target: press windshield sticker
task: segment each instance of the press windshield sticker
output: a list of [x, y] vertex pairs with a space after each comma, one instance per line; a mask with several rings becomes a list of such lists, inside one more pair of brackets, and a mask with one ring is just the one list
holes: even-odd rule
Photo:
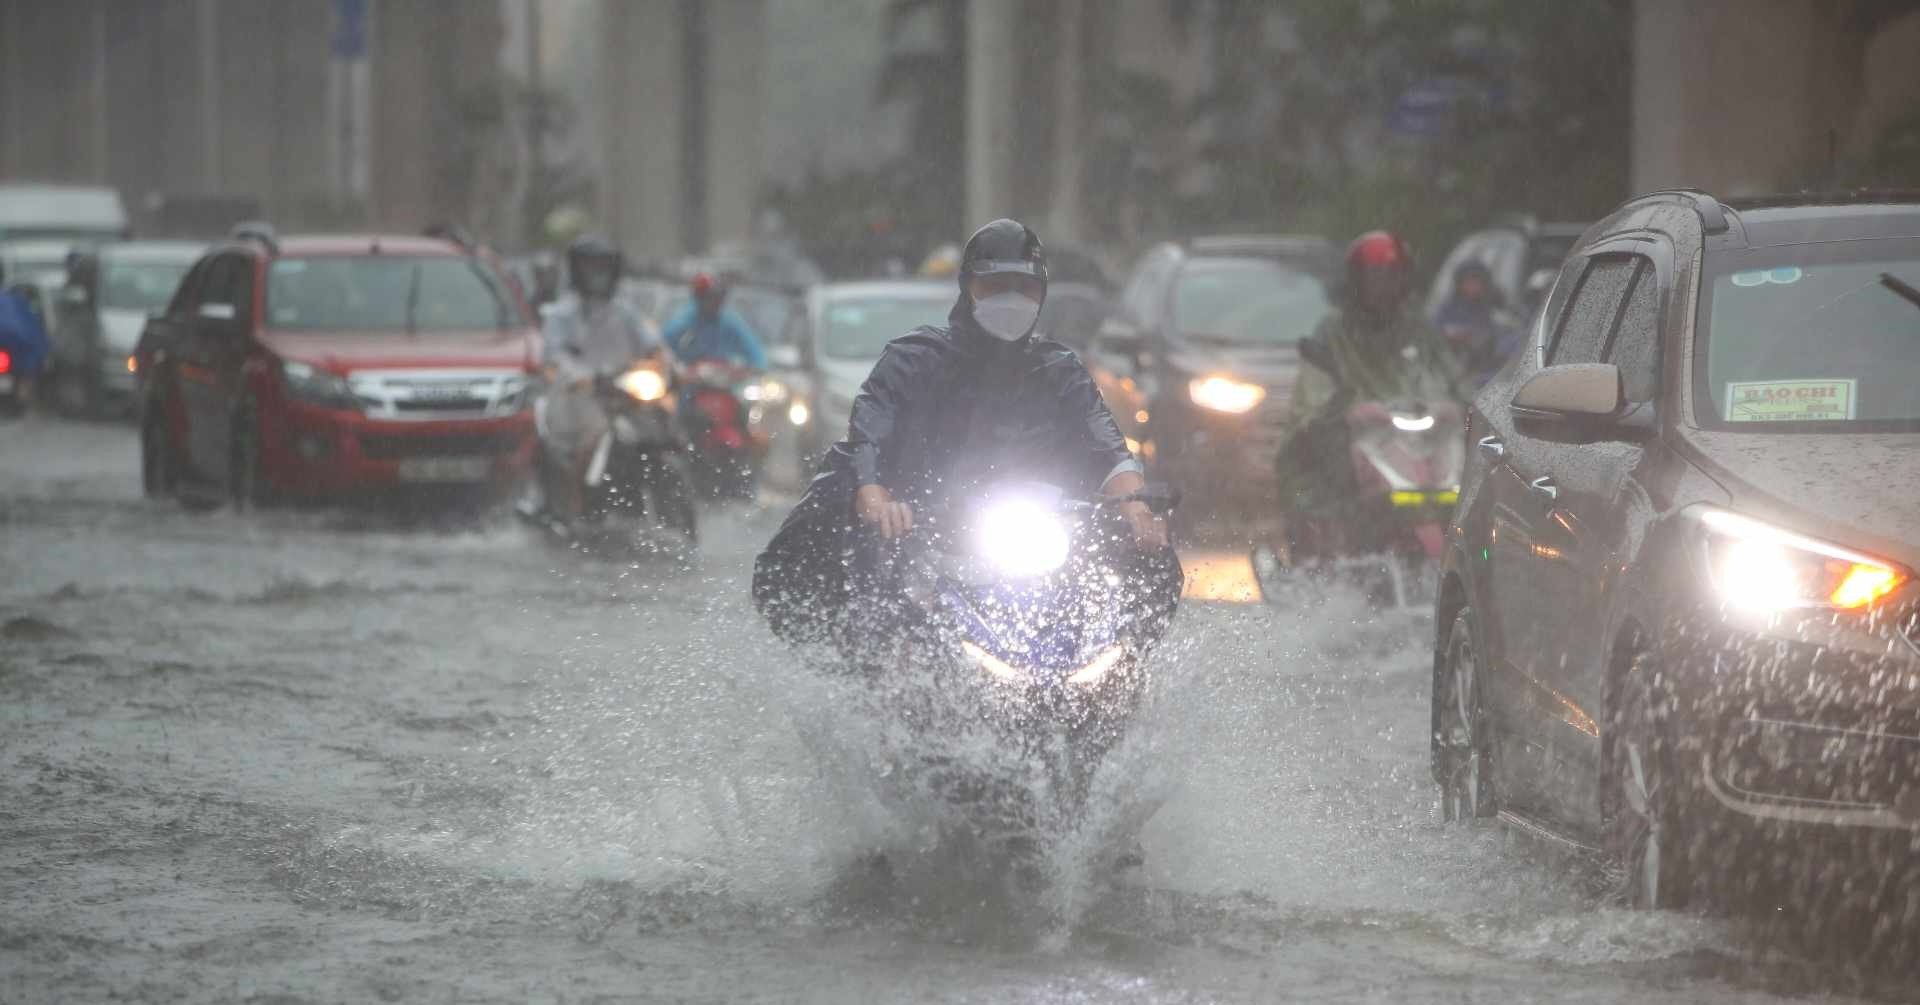
[[1857, 381], [1853, 379], [1820, 379], [1746, 382], [1731, 382], [1727, 385], [1726, 404], [1726, 420], [1730, 422], [1826, 421], [1841, 421], [1855, 418]]

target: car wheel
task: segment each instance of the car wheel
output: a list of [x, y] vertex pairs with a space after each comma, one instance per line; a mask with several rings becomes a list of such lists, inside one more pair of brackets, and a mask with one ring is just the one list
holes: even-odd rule
[[1640, 653], [1634, 659], [1610, 705], [1609, 740], [1604, 776], [1608, 787], [1604, 795], [1606, 849], [1619, 873], [1618, 890], [1623, 903], [1640, 910], [1673, 909], [1685, 906], [1688, 892], [1684, 834], [1678, 811], [1680, 803], [1678, 778], [1655, 692], [1658, 665], [1650, 654]]
[[233, 437], [229, 467], [229, 493], [232, 506], [236, 512], [245, 512], [267, 504], [268, 500], [260, 462], [260, 439], [256, 413], [252, 407], [244, 407], [234, 420]]
[[1475, 638], [1472, 609], [1461, 609], [1449, 630], [1442, 664], [1436, 677], [1433, 697], [1436, 707], [1436, 773], [1441, 785], [1443, 818], [1453, 823], [1492, 816], [1496, 810], [1493, 786], [1490, 724], [1482, 700], [1483, 668]]

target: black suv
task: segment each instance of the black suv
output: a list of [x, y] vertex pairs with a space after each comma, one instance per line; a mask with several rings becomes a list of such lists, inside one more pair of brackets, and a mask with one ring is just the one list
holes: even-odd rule
[[1825, 834], [1920, 836], [1920, 472], [1920, 200], [1889, 196], [1723, 202], [1700, 192], [1662, 192], [1633, 200], [1587, 231], [1560, 270], [1527, 350], [1477, 396], [1465, 434], [1472, 454], [1444, 561], [1432, 703], [1432, 766], [1449, 818], [1495, 815], [1608, 851], [1624, 868], [1624, 894], [1639, 906], [1675, 905], [1715, 876], [1735, 836], [1767, 844]]
[[1188, 492], [1184, 515], [1203, 523], [1271, 518], [1276, 514], [1274, 474], [1298, 363], [1296, 343], [1310, 335], [1332, 308], [1329, 282], [1336, 255], [1330, 243], [1319, 237], [1221, 236], [1166, 243], [1152, 249], [1139, 262], [1087, 352], [1087, 362], [1116, 418], [1155, 476], [1179, 484]]

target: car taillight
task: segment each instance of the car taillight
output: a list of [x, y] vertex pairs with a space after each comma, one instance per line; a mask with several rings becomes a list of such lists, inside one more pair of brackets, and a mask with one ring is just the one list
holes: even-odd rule
[[0, 374], [6, 374], [11, 372], [12, 368], [12, 359], [11, 354], [3, 350], [0, 350]]

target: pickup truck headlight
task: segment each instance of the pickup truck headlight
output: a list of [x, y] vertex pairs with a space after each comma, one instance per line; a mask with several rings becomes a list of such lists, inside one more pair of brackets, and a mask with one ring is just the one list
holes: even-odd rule
[[1730, 606], [1765, 613], [1797, 609], [1860, 610], [1885, 597], [1910, 579], [1911, 574], [1896, 564], [1798, 534], [1731, 512], [1709, 508], [1698, 515], [1706, 534], [1709, 572], [1717, 592]]
[[1192, 380], [1189, 384], [1189, 397], [1195, 404], [1207, 409], [1228, 414], [1243, 414], [1258, 406], [1266, 396], [1266, 389], [1262, 386], [1223, 376], [1216, 375]]
[[282, 361], [281, 372], [291, 397], [308, 404], [335, 409], [359, 410], [360, 403], [347, 379], [308, 364], [294, 361]]

